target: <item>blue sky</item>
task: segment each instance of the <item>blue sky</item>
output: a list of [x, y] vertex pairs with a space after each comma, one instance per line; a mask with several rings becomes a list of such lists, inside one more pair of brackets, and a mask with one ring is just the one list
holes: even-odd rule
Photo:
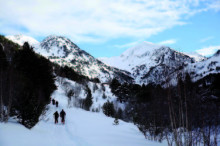
[[33, 37], [39, 41], [41, 41], [47, 36], [52, 34], [65, 36], [69, 38], [81, 48], [96, 57], [105, 57], [118, 56], [127, 49], [135, 45], [144, 41], [148, 41], [158, 44], [169, 46], [178, 51], [185, 52], [191, 52], [195, 51], [203, 55], [208, 56], [212, 54], [218, 49], [220, 49], [220, 31], [219, 27], [220, 21], [220, 0], [110, 0], [83, 0], [79, 1], [75, 0], [65, 0], [61, 1], [47, 0], [37, 0], [33, 1], [27, 0], [8, 0], [6, 1], [0, 1], [0, 34], [7, 35], [23, 34]]

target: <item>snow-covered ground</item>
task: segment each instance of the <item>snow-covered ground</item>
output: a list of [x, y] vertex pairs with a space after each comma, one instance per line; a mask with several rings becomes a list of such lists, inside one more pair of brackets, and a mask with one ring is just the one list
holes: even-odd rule
[[[62, 88], [58, 86], [58, 90], [53, 93], [52, 97], [59, 102], [59, 107], [57, 108], [51, 104], [47, 106], [50, 108], [43, 117], [42, 115], [40, 122], [34, 127], [30, 130], [26, 129], [25, 127], [17, 123], [12, 119], [7, 123], [0, 123], [0, 146], [149, 146], [154, 146], [167, 145], [166, 142], [162, 143], [155, 142], [146, 140], [142, 133], [138, 129], [135, 125], [131, 123], [127, 123], [119, 120], [119, 125], [113, 125], [114, 119], [107, 117], [102, 113], [96, 113], [85, 111], [81, 109], [77, 108], [68, 108], [68, 101]], [[54, 122], [53, 113], [56, 111], [60, 112], [63, 108], [66, 113], [66, 124], [64, 125], [61, 124], [59, 118], [59, 124], [55, 125]]]

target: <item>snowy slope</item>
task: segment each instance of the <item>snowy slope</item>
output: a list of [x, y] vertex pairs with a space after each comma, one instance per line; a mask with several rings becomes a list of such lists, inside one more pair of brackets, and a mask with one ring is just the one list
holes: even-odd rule
[[36, 46], [34, 45], [39, 44], [39, 42], [33, 38], [28, 36], [22, 35], [14, 35], [10, 36], [7, 36], [5, 37], [12, 41], [22, 46], [25, 42], [27, 42], [32, 46]]
[[[63, 87], [59, 86], [57, 90], [53, 93], [52, 97], [59, 101], [59, 107], [57, 108], [52, 105], [48, 105], [49, 109], [43, 117], [42, 115], [40, 122], [34, 127], [30, 131], [21, 125], [16, 123], [11, 119], [9, 123], [0, 123], [0, 146], [12, 146], [16, 145], [29, 146], [51, 146], [49, 145], [58, 146], [120, 146], [144, 146], [149, 145], [154, 146], [167, 145], [166, 142], [160, 143], [149, 141], [143, 136], [136, 126], [131, 123], [127, 123], [119, 120], [119, 125], [115, 126], [113, 123], [114, 119], [107, 117], [101, 113], [94, 113], [85, 111], [81, 109], [75, 108], [68, 108], [68, 99], [65, 95], [65, 90], [64, 92]], [[60, 112], [63, 108], [67, 115], [65, 125], [60, 124], [56, 125], [54, 124], [53, 113], [56, 111]]]
[[108, 58], [98, 58], [102, 61], [109, 65], [122, 69], [126, 70], [131, 72], [132, 71], [134, 67], [139, 66], [146, 63], [154, 63], [150, 66], [155, 65], [154, 62], [151, 61], [151, 57], [155, 50], [160, 48], [163, 46], [158, 45], [148, 42], [144, 41], [144, 42], [135, 46], [131, 48], [130, 48], [120, 55], [120, 56]]
[[197, 62], [199, 62], [207, 59], [207, 58], [201, 55], [196, 52], [192, 52], [188, 53], [183, 53], [185, 54], [192, 58]]
[[191, 76], [194, 81], [195, 81], [204, 77], [210, 74], [213, 74], [220, 73], [220, 50], [218, 50], [214, 55], [206, 60], [203, 60], [203, 61], [190, 64], [185, 68], [185, 72], [188, 72]]

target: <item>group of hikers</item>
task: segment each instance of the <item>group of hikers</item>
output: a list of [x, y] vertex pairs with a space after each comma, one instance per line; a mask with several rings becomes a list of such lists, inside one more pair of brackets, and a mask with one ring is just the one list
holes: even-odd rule
[[57, 108], [58, 106], [58, 101], [57, 101], [53, 99], [52, 98], [52, 103], [54, 106], [55, 104]]
[[[65, 118], [66, 114], [64, 110], [62, 108], [62, 112], [61, 110], [60, 115], [57, 110], [53, 115], [54, 115], [55, 123], [56, 125], [58, 122], [59, 115], [61, 117], [61, 123], [65, 124]], [[58, 101], [57, 101], [53, 99], [51, 100], [53, 105], [57, 105], [55, 106], [58, 107]]]
[[61, 118], [61, 123], [64, 124], [65, 124], [65, 118], [66, 114], [64, 110], [62, 108], [62, 112], [61, 110], [60, 115], [57, 111], [54, 113], [55, 123], [56, 125], [58, 122], [59, 115]]

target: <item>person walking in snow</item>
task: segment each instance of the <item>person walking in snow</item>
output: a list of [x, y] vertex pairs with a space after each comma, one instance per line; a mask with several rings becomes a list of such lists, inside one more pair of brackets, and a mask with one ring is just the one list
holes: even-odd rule
[[66, 114], [64, 110], [62, 108], [62, 110], [60, 113], [61, 121], [64, 125], [65, 123], [65, 118]]
[[57, 111], [53, 114], [55, 119], [55, 124], [59, 123], [58, 122], [59, 113]]
[[56, 101], [56, 107], [58, 107], [58, 101]]
[[52, 104], [55, 105], [55, 101], [56, 100], [52, 99]]

